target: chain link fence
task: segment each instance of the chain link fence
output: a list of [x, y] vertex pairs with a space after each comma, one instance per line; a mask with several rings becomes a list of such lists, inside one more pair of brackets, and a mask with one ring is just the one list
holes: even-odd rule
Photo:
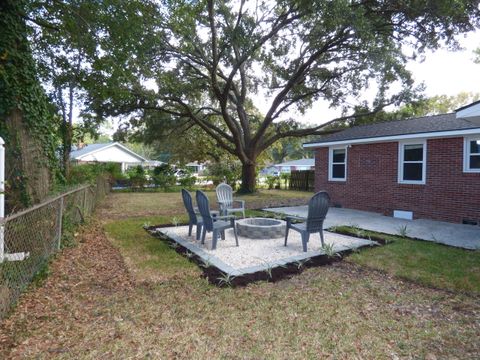
[[29, 284], [38, 272], [43, 269], [51, 256], [63, 246], [68, 246], [71, 242], [71, 230], [92, 214], [96, 204], [110, 192], [110, 185], [105, 178], [99, 177], [94, 185], [88, 185], [77, 188], [25, 210], [7, 217], [0, 224], [0, 319], [4, 317], [23, 291]]

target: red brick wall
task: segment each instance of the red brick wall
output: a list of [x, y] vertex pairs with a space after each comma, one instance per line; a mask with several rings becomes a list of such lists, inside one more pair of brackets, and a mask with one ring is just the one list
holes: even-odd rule
[[337, 204], [343, 207], [382, 213], [389, 216], [393, 215], [393, 210], [413, 211], [415, 218], [426, 218], [460, 223], [464, 219], [472, 219], [480, 222], [480, 173], [463, 173], [463, 138], [445, 138], [427, 140], [427, 152], [426, 185], [398, 184], [398, 142], [353, 145], [348, 149], [347, 164], [347, 178], [346, 182], [328, 181], [328, 148], [320, 148], [316, 150], [315, 171], [315, 191], [325, 190], [330, 194], [333, 204]]

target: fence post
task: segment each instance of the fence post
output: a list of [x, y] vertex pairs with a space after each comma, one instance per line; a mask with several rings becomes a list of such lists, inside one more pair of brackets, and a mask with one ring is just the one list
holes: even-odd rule
[[85, 187], [84, 189], [83, 196], [83, 210], [84, 218], [87, 214], [86, 213], [87, 208], [86, 210], [87, 202], [87, 189], [89, 188]]
[[59, 199], [60, 203], [60, 204], [57, 216], [58, 222], [58, 233], [57, 246], [57, 250], [59, 250], [61, 246], [62, 231], [63, 223], [63, 218], [64, 202], [64, 198], [63, 196]]
[[3, 221], [5, 214], [5, 199], [4, 195], [5, 187], [5, 154], [4, 141], [0, 136], [0, 222], [1, 220], [0, 229], [0, 263], [3, 263], [4, 259], [5, 243], [4, 244], [5, 225]]

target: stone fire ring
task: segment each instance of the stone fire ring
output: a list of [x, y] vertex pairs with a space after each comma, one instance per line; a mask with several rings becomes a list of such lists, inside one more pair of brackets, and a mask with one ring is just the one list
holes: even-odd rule
[[265, 218], [247, 218], [245, 219], [237, 220], [236, 222], [238, 235], [245, 237], [256, 239], [268, 239], [284, 237], [286, 228], [286, 222], [282, 220], [271, 219]]

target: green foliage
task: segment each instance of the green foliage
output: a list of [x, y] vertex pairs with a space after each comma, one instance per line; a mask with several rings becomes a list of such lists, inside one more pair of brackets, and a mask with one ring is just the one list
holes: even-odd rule
[[288, 185], [291, 177], [291, 174], [289, 173], [281, 173], [280, 175], [280, 179], [283, 181], [284, 189], [288, 189]]
[[303, 158], [308, 157], [313, 157], [312, 152], [307, 150], [303, 148], [302, 144], [309, 141], [315, 140], [318, 137], [312, 136], [307, 136], [300, 138], [284, 138], [273, 144], [267, 151], [267, 156], [269, 160], [275, 164], [281, 163], [290, 160], [294, 160]]
[[11, 163], [16, 165], [7, 174], [11, 193], [20, 193], [19, 197], [25, 206], [29, 205], [31, 201], [26, 191], [26, 184], [28, 180], [23, 173], [22, 164], [22, 156], [24, 149], [16, 148], [13, 144], [18, 144], [17, 136], [21, 129], [15, 128], [8, 128], [8, 119], [14, 111], [19, 111], [22, 118], [22, 125], [25, 125], [28, 135], [35, 140], [34, 144], [38, 151], [38, 161], [48, 168], [53, 178], [57, 174], [58, 166], [56, 151], [59, 139], [57, 135], [58, 122], [55, 118], [53, 109], [37, 78], [37, 70], [27, 37], [27, 29], [24, 18], [19, 15], [24, 14], [27, 6], [27, 0], [6, 0], [0, 4], [0, 27], [3, 31], [0, 40], [0, 135], [9, 147], [7, 157], [16, 158]]
[[227, 273], [222, 273], [222, 275], [217, 278], [218, 284], [219, 286], [226, 287], [231, 287], [233, 286], [233, 282], [236, 277]]
[[89, 183], [95, 183], [99, 175], [106, 175], [115, 180], [120, 179], [124, 179], [127, 177], [121, 173], [120, 164], [110, 163], [92, 163], [90, 164], [79, 164], [71, 167], [68, 178], [66, 183], [69, 185], [75, 185]]
[[166, 164], [162, 164], [162, 165], [154, 168], [153, 172], [152, 179], [156, 187], [161, 187], [164, 191], [168, 191], [171, 188], [176, 185], [176, 178], [174, 170], [170, 165]]
[[63, 217], [62, 228], [62, 236], [61, 241], [60, 243], [62, 248], [68, 248], [73, 247], [78, 244], [77, 243], [75, 239], [75, 230], [76, 230], [78, 226], [71, 220], [69, 215], [65, 214]]
[[406, 225], [401, 225], [400, 227], [399, 225], [398, 231], [398, 235], [402, 237], [408, 237], [408, 226]]
[[132, 168], [128, 169], [127, 174], [126, 172], [128, 178], [131, 182], [131, 186], [133, 190], [137, 190], [141, 191], [144, 187], [147, 182], [147, 175], [144, 169], [141, 165], [139, 165]]
[[208, 179], [212, 181], [215, 186], [224, 181], [225, 181], [235, 189], [237, 183], [241, 178], [241, 164], [237, 161], [233, 161], [229, 162], [225, 161], [218, 162], [213, 162], [208, 164], [207, 167], [206, 172]]
[[[407, 0], [354, 2], [341, 1], [271, 1], [246, 3], [233, 1], [211, 2], [161, 2], [162, 16], [155, 17], [153, 27], [163, 31], [156, 33], [155, 46], [143, 47], [143, 38], [135, 54], [141, 59], [151, 58], [144, 68], [139, 61], [124, 61], [129, 76], [111, 76], [109, 68], [99, 75], [98, 83], [119, 83], [130, 91], [108, 91], [96, 97], [99, 109], [108, 115], [132, 114], [131, 126], [150, 136], [168, 136], [173, 143], [177, 140], [176, 134], [193, 131], [204, 131], [210, 139], [208, 149], [194, 148], [203, 154], [211, 149], [220, 148], [239, 159], [244, 167], [242, 183], [242, 191], [254, 191], [256, 177], [248, 171], [264, 151], [281, 139], [322, 133], [325, 124], [302, 127], [294, 118], [308, 109], [320, 99], [345, 113], [345, 119], [356, 117], [359, 107], [378, 110], [389, 105], [399, 105], [417, 98], [418, 90], [406, 66], [409, 55], [402, 50], [413, 48], [414, 55], [445, 45], [455, 48], [455, 35], [473, 30], [479, 23], [480, 13], [477, 0], [458, 0], [453, 7], [450, 0], [438, 0], [433, 7], [430, 1]], [[271, 101], [264, 115], [254, 108], [254, 98], [264, 96]], [[376, 84], [378, 91], [372, 102], [364, 94], [370, 84]], [[119, 43], [106, 44], [107, 58], [120, 48]], [[147, 78], [159, 85], [155, 91], [142, 85]], [[169, 130], [157, 132], [163, 126]]]
[[279, 188], [280, 186], [280, 176], [271, 175], [267, 175], [266, 178], [266, 182], [269, 190], [270, 189]]
[[191, 189], [195, 184], [197, 180], [197, 179], [190, 170], [185, 170], [178, 178], [178, 182], [181, 187], [184, 188]]
[[336, 251], [333, 243], [325, 243], [321, 248], [325, 255], [330, 258], [339, 257], [340, 259], [341, 255], [341, 254], [337, 252]]

